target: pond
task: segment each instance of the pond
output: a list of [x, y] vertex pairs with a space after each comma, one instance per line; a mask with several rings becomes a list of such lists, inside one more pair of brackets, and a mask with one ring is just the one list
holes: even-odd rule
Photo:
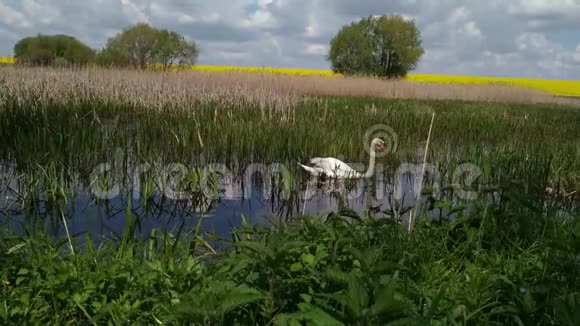
[[[280, 164], [257, 164], [246, 166], [243, 173], [233, 173], [224, 166], [220, 169], [214, 164], [211, 169], [194, 168], [179, 164], [148, 166], [147, 170], [132, 164], [125, 164], [122, 170], [108, 165], [97, 167], [86, 181], [74, 173], [60, 180], [61, 184], [49, 184], [56, 180], [28, 181], [13, 163], [0, 163], [0, 217], [5, 227], [19, 234], [29, 231], [35, 226], [40, 226], [53, 237], [60, 238], [69, 234], [73, 236], [90, 234], [96, 242], [104, 238], [119, 238], [128, 229], [147, 238], [155, 228], [177, 234], [194, 230], [200, 222], [200, 231], [213, 233], [220, 237], [228, 237], [232, 228], [241, 227], [244, 220], [251, 225], [270, 225], [272, 219], [283, 222], [300, 215], [315, 216], [344, 212], [351, 218], [355, 214], [362, 216], [367, 211], [405, 224], [411, 208], [416, 207], [421, 178], [416, 171], [400, 171], [394, 174], [379, 170], [372, 179], [336, 180], [315, 178]], [[433, 181], [420, 199], [421, 206], [434, 217], [446, 216], [442, 210], [432, 206], [434, 200], [444, 198], [459, 205], [464, 199], [452, 187], [446, 191], [440, 188], [436, 197], [433, 193]]]

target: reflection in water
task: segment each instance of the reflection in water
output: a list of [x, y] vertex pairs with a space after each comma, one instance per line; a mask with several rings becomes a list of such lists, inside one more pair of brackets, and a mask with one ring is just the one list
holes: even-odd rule
[[[94, 191], [95, 180], [85, 185], [76, 178], [70, 191], [51, 190], [48, 186], [31, 188], [10, 164], [0, 163], [0, 215], [3, 225], [20, 234], [39, 224], [53, 237], [65, 237], [64, 220], [71, 235], [89, 234], [97, 241], [101, 238], [117, 238], [129, 230], [148, 237], [153, 229], [165, 230], [178, 235], [193, 230], [201, 219], [201, 229], [227, 238], [232, 227], [241, 227], [243, 215], [251, 224], [268, 225], [270, 217], [283, 221], [299, 215], [316, 216], [348, 208], [360, 214], [370, 209], [387, 217], [404, 221], [407, 211], [416, 205], [414, 190], [418, 181], [412, 174], [400, 176], [398, 180], [386, 173], [378, 173], [374, 179], [352, 180], [311, 180], [300, 177], [277, 176], [272, 179], [259, 174], [247, 176], [218, 175], [203, 187], [196, 188], [187, 183], [186, 191], [173, 192], [168, 196], [165, 180], [124, 184], [115, 196], [103, 197], [101, 193]], [[186, 171], [183, 175], [185, 180], [191, 180], [193, 174]], [[123, 180], [136, 180], [132, 175], [122, 175]]]

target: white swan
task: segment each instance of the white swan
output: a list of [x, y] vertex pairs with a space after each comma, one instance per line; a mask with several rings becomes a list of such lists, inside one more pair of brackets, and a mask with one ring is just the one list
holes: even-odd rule
[[386, 144], [382, 139], [376, 138], [372, 140], [370, 148], [370, 160], [367, 172], [363, 174], [355, 170], [343, 162], [335, 158], [330, 157], [328, 158], [314, 158], [310, 160], [311, 167], [300, 164], [301, 167], [307, 172], [313, 176], [324, 176], [330, 178], [339, 178], [341, 179], [350, 178], [354, 179], [359, 178], [370, 178], [374, 175], [376, 155], [377, 151], [382, 152], [386, 151]]

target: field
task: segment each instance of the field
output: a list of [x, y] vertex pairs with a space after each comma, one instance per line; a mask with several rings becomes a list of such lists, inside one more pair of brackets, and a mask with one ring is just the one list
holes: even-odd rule
[[0, 64], [14, 64], [15, 62], [14, 58], [8, 57], [0, 57]]
[[498, 85], [506, 85], [530, 88], [545, 92], [553, 95], [562, 96], [569, 96], [573, 97], [580, 96], [580, 81], [570, 80], [547, 80], [537, 79], [515, 78], [487, 77], [453, 76], [447, 75], [410, 74], [409, 78], [410, 80], [421, 83], [436, 83], [478, 85], [488, 85], [493, 84]]
[[[577, 104], [534, 90], [503, 85], [455, 85], [275, 74], [201, 71], [155, 72], [90, 68], [81, 70], [26, 68], [0, 66], [0, 282], [0, 318], [3, 324], [66, 324], [325, 325], [429, 324], [480, 325], [577, 325], [579, 321], [580, 199], [580, 109]], [[307, 178], [296, 164], [317, 156], [339, 157], [348, 162], [367, 162], [368, 131], [377, 125], [391, 148], [386, 157], [380, 157], [377, 177], [364, 184], [365, 190], [386, 179], [384, 201], [357, 212], [339, 198], [335, 211], [303, 216], [302, 199]], [[215, 187], [222, 175], [211, 169], [209, 179], [201, 178], [200, 171], [211, 163], [222, 163], [233, 176], [242, 179], [249, 165], [283, 164], [281, 176], [263, 177], [262, 183], [273, 183], [267, 205], [281, 204], [288, 215], [271, 214], [267, 224], [251, 223], [257, 219], [235, 211], [237, 221], [229, 226], [219, 199], [207, 211], [205, 186]], [[397, 170], [404, 164], [424, 165], [417, 152], [429, 137], [429, 172], [417, 202], [407, 208], [394, 198]], [[166, 194], [167, 173], [156, 167], [179, 162], [185, 168], [175, 187], [192, 195], [185, 200], [170, 200]], [[121, 183], [119, 199], [103, 198], [86, 190], [98, 183], [108, 190]], [[467, 165], [478, 172], [474, 179], [456, 178], [458, 170]], [[97, 179], [94, 170], [104, 162], [113, 162], [110, 172]], [[132, 188], [131, 167], [149, 166], [138, 172], [139, 188]], [[208, 222], [228, 228], [226, 237], [208, 227]], [[412, 208], [417, 219], [409, 234], [408, 208]], [[117, 219], [124, 226], [118, 234], [107, 229]], [[328, 197], [341, 197], [335, 190]]]
[[[475, 85], [499, 85], [530, 88], [558, 96], [569, 96], [573, 97], [580, 96], [580, 81], [570, 80], [550, 80], [519, 78], [486, 77], [468, 76], [437, 75], [433, 74], [418, 74], [410, 73], [407, 79], [412, 82], [427, 84]], [[202, 71], [215, 72], [234, 71], [256, 73], [269, 73], [289, 75], [310, 76], [339, 77], [343, 76], [339, 74], [335, 74], [329, 70], [278, 68], [241, 67], [215, 66], [195, 66], [191, 69]]]
[[[424, 84], [476, 85], [498, 85], [528, 88], [557, 96], [580, 97], [580, 81], [572, 80], [554, 80], [515, 78], [489, 77], [467, 76], [438, 75], [432, 74], [415, 74], [411, 73], [407, 79], [412, 82]], [[190, 68], [193, 70], [207, 72], [228, 72], [259, 73], [278, 74], [294, 76], [312, 76], [335, 77], [343, 77], [342, 75], [336, 74], [329, 70], [321, 69], [278, 68], [264, 67], [246, 67], [197, 65]], [[0, 63], [12, 64], [15, 62], [13, 58], [7, 57], [0, 57]]]

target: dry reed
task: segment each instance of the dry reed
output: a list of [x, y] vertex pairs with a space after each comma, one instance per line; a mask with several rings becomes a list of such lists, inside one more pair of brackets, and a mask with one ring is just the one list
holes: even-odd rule
[[545, 102], [561, 102], [561, 100], [553, 96], [531, 89], [500, 85], [463, 85], [441, 84], [423, 84], [401, 80], [384, 80], [368, 78], [342, 78], [324, 79], [320, 77], [304, 78], [298, 83], [291, 83], [303, 93], [310, 93], [316, 95], [333, 95], [356, 96], [401, 99], [423, 99], [446, 100], [486, 101], [499, 102], [538, 103]]
[[556, 97], [530, 89], [499, 85], [460, 85], [420, 84], [408, 81], [389, 81], [367, 78], [329, 78], [314, 76], [292, 76], [233, 72], [229, 73], [212, 73], [192, 71], [168, 72], [113, 70], [98, 68], [88, 68], [80, 70], [68, 70], [44, 68], [3, 67], [0, 82], [7, 83], [3, 89], [23, 95], [32, 93], [55, 100], [75, 98], [79, 101], [85, 101], [91, 98], [97, 98], [101, 100], [120, 100], [150, 108], [162, 108], [168, 106], [187, 109], [195, 102], [209, 102], [218, 100], [236, 106], [249, 104], [282, 111], [292, 106], [304, 95], [357, 96], [400, 99], [430, 99], [532, 103], [546, 102], [569, 103], [573, 101]]

